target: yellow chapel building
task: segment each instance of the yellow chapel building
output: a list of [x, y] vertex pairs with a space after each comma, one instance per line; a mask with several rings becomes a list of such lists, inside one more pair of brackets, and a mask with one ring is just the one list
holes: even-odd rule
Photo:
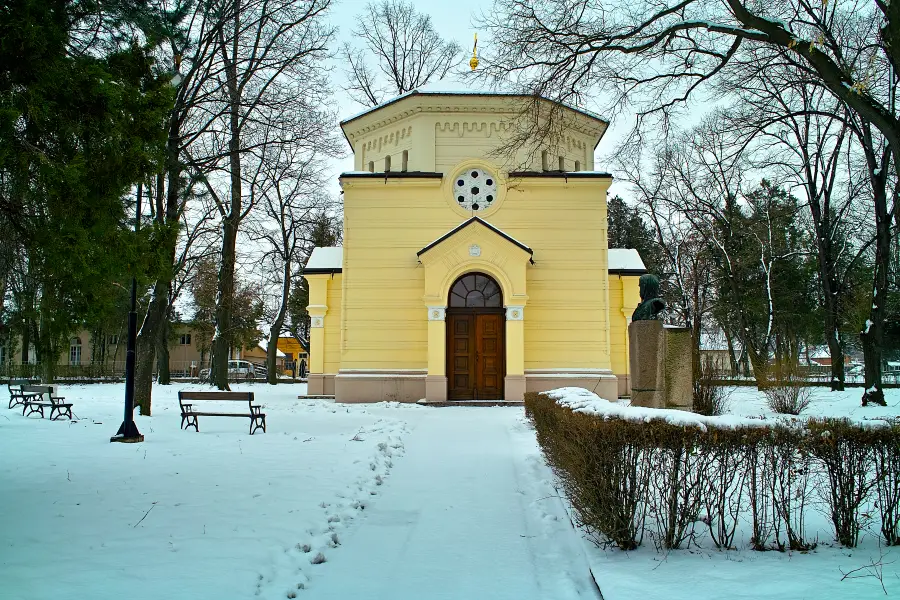
[[343, 247], [315, 248], [303, 270], [309, 284], [310, 341], [308, 394], [333, 395], [338, 402], [417, 401], [522, 401], [524, 393], [566, 386], [585, 387], [610, 400], [629, 393], [627, 325], [639, 300], [637, 280], [646, 271], [635, 249], [608, 250], [606, 194], [613, 177], [594, 170], [594, 151], [609, 123], [593, 113], [540, 100], [555, 111], [556, 127], [549, 144], [500, 153], [520, 128], [523, 106], [533, 98], [513, 94], [433, 91], [420, 88], [340, 123], [354, 154], [355, 170], [340, 175], [343, 198]]

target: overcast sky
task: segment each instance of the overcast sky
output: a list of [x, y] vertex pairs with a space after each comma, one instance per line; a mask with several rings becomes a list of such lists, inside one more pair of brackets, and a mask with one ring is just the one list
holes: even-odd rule
[[[466, 50], [461, 60], [466, 64], [471, 56], [473, 37], [476, 32], [473, 22], [477, 13], [491, 9], [492, 0], [477, 2], [473, 0], [413, 0], [417, 10], [430, 15], [435, 28], [443, 37], [454, 39]], [[337, 0], [331, 17], [339, 29], [338, 46], [351, 39], [356, 16], [364, 10], [369, 0]], [[595, 155], [595, 170], [612, 171], [612, 163], [605, 158], [621, 140], [630, 124], [621, 118], [611, 122], [609, 130], [599, 145]], [[340, 88], [345, 81], [341, 63], [336, 63], [334, 72], [339, 118], [343, 120], [364, 110], [363, 106], [351, 100]], [[353, 159], [348, 145], [345, 159], [334, 161], [334, 191], [339, 191], [337, 177], [341, 172], [353, 170]], [[486, 31], [479, 31], [479, 50], [489, 47], [491, 41]], [[604, 114], [599, 102], [585, 107]], [[622, 193], [620, 186], [614, 183], [610, 193]]]

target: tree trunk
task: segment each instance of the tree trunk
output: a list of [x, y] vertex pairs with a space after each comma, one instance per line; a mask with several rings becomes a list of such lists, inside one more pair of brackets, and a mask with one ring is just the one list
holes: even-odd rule
[[740, 357], [735, 357], [735, 351], [733, 342], [729, 331], [723, 329], [726, 340], [730, 370], [730, 374], [734, 376], [739, 374], [739, 361]]
[[29, 353], [31, 342], [31, 324], [25, 319], [23, 328], [21, 341], [22, 345], [21, 354], [21, 361], [23, 365], [27, 365], [29, 362]]
[[168, 302], [166, 293], [167, 285], [163, 277], [159, 277], [155, 283], [148, 309], [137, 337], [135, 373], [135, 406], [140, 406], [140, 415], [151, 416], [152, 377], [156, 360], [158, 329], [163, 321]]
[[275, 319], [270, 329], [267, 351], [267, 379], [269, 384], [277, 384], [278, 379], [276, 370], [277, 354], [277, 343], [282, 330], [286, 313], [288, 300], [289, 300], [291, 283], [290, 272], [291, 267], [290, 260], [285, 260], [283, 268], [283, 281], [281, 298], [279, 310]]
[[[694, 381], [700, 379], [702, 370], [700, 349], [702, 328], [702, 317], [700, 305], [700, 290], [699, 277], [695, 275], [692, 293], [693, 308], [690, 325], [692, 332], [692, 371]], [[694, 265], [694, 271], [697, 272], [697, 263], [695, 260]]]
[[169, 341], [170, 323], [167, 316], [163, 321], [157, 336], [156, 355], [158, 367], [157, 385], [170, 385], [171, 381], [169, 363]]
[[[135, 388], [135, 407], [140, 406], [140, 415], [151, 416], [152, 374], [157, 355], [159, 331], [167, 314], [171, 288], [172, 272], [176, 253], [181, 205], [182, 164], [179, 159], [181, 118], [184, 110], [183, 106], [173, 108], [169, 120], [164, 174], [157, 174], [156, 205], [156, 221], [161, 237], [163, 268], [155, 281], [151, 301], [138, 335], [136, 349]], [[161, 204], [163, 182], [164, 178], [166, 182], [164, 213]]]
[[219, 272], [218, 290], [215, 313], [216, 317], [216, 328], [212, 342], [211, 381], [220, 390], [229, 390], [227, 369], [231, 344], [231, 329], [232, 303], [234, 291], [234, 270], [236, 247], [237, 225], [229, 215], [224, 221], [224, 225], [222, 249], [222, 262]]
[[763, 356], [751, 348], [748, 348], [747, 355], [749, 362], [752, 367], [753, 373], [758, 389], [764, 389], [770, 386], [768, 371], [769, 369], [768, 360], [768, 356]]
[[837, 331], [833, 315], [829, 315], [826, 306], [825, 328], [826, 326], [826, 341], [828, 345], [832, 362], [831, 367], [831, 382], [830, 380], [831, 391], [843, 391], [845, 388], [845, 359], [841, 340]]
[[219, 390], [228, 390], [228, 364], [229, 352], [232, 345], [231, 323], [234, 288], [234, 272], [237, 234], [242, 208], [241, 156], [240, 91], [238, 87], [237, 66], [238, 38], [240, 30], [240, 0], [234, 0], [234, 29], [230, 61], [227, 57], [227, 51], [223, 38], [221, 51], [225, 57], [226, 69], [226, 84], [229, 102], [229, 166], [231, 186], [229, 211], [224, 215], [221, 260], [215, 313], [216, 327], [212, 343], [211, 381]]
[[277, 362], [277, 342], [283, 321], [276, 321], [271, 327], [269, 333], [269, 339], [266, 358], [267, 376], [267, 383], [274, 385], [278, 383]]
[[862, 405], [866, 406], [870, 403], [886, 406], [882, 384], [882, 369], [884, 326], [884, 320], [886, 309], [887, 289], [890, 243], [890, 220], [884, 195], [883, 194], [880, 202], [876, 197], [876, 234], [875, 273], [873, 285], [873, 297], [869, 317], [860, 336], [862, 342], [865, 366], [865, 389], [862, 399]]
[[[866, 406], [870, 403], [886, 406], [882, 384], [882, 359], [884, 332], [884, 319], [886, 310], [888, 283], [888, 272], [890, 264], [891, 216], [887, 209], [887, 169], [890, 159], [891, 145], [887, 144], [884, 148], [880, 163], [876, 154], [868, 125], [863, 124], [863, 147], [869, 169], [875, 212], [875, 251], [873, 293], [870, 314], [860, 335], [862, 342], [865, 366], [865, 389], [862, 399], [862, 405]], [[900, 165], [895, 165], [895, 169], [900, 170]], [[898, 201], [895, 193], [894, 202]]]
[[834, 251], [832, 238], [833, 228], [829, 214], [830, 206], [826, 199], [824, 211], [817, 200], [809, 202], [812, 214], [817, 248], [817, 260], [820, 288], [823, 300], [825, 335], [831, 359], [831, 379], [830, 383], [832, 391], [843, 391], [845, 386], [844, 349], [838, 330], [841, 316], [840, 286], [835, 277], [837, 269], [834, 258]]
[[58, 353], [58, 347], [54, 343], [52, 333], [48, 331], [43, 318], [41, 318], [37, 338], [38, 358], [40, 361], [41, 382], [44, 384], [52, 384], [55, 380], [56, 369], [59, 358]]

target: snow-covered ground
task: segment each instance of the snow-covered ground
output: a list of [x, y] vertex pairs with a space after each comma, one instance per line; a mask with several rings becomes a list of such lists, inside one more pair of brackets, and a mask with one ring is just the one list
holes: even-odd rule
[[61, 386], [61, 393], [74, 402], [75, 423], [23, 418], [20, 410], [0, 409], [0, 594], [3, 600], [84, 599], [237, 598], [457, 598], [528, 599], [585, 597], [592, 587], [583, 546], [570, 526], [520, 408], [427, 408], [411, 404], [346, 405], [297, 399], [306, 385], [239, 385], [235, 389], [255, 391], [267, 414], [268, 433], [249, 436], [247, 419], [200, 418], [200, 433], [179, 430], [178, 389], [209, 389], [187, 384], [155, 388], [153, 418], [136, 417], [146, 442], [134, 445], [108, 443], [122, 420], [123, 385], [115, 384]]
[[[592, 569], [606, 600], [635, 597], [704, 598], [817, 597], [875, 598], [883, 593], [874, 578], [840, 581], [841, 574], [880, 556], [874, 536], [865, 537], [859, 549], [848, 551], [830, 546], [826, 518], [813, 511], [821, 545], [807, 555], [696, 550], [657, 554], [650, 545], [631, 553], [597, 550], [573, 531], [521, 408], [437, 408], [394, 404], [348, 405], [296, 399], [306, 385], [239, 385], [235, 389], [255, 391], [267, 414], [268, 433], [249, 436], [246, 419], [200, 418], [200, 433], [179, 430], [178, 389], [208, 389], [186, 384], [155, 388], [153, 418], [136, 418], [146, 441], [136, 445], [109, 444], [122, 418], [123, 387], [119, 384], [63, 385], [60, 392], [75, 403], [76, 422], [51, 422], [0, 409], [0, 599], [33, 600], [68, 598], [113, 599], [210, 598], [511, 599], [599, 598], [588, 571]], [[873, 416], [900, 414], [900, 392], [888, 392], [890, 408], [857, 409], [859, 389], [834, 395], [817, 388], [810, 414]], [[768, 411], [754, 390], [740, 387], [732, 395], [732, 412], [753, 417]], [[884, 583], [890, 593], [900, 592], [898, 552], [885, 553]]]
[[[890, 418], [900, 416], [900, 388], [885, 389], [886, 408], [875, 405], [861, 407], [861, 399], [864, 391], [862, 387], [847, 388], [841, 392], [832, 392], [826, 387], [810, 387], [811, 404], [800, 416], [811, 417], [826, 417], [849, 418], [856, 421]], [[772, 413], [766, 404], [765, 396], [754, 387], [734, 387], [729, 389], [728, 414], [753, 417], [762, 416], [771, 417]]]

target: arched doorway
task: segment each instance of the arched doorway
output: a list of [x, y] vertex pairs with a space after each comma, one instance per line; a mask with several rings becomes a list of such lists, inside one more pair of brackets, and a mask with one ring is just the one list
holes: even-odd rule
[[498, 283], [491, 277], [483, 273], [468, 273], [457, 279], [450, 289], [446, 320], [448, 400], [499, 400], [504, 398], [503, 384], [505, 375], [504, 316], [502, 291]]

